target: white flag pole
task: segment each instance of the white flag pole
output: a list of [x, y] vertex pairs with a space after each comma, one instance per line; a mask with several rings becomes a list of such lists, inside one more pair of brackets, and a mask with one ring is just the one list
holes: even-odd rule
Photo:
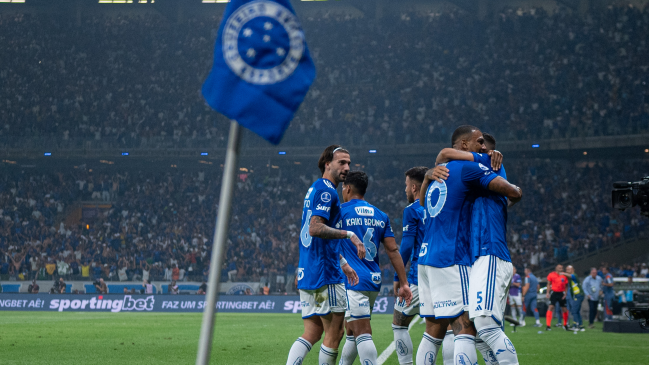
[[232, 120], [230, 128], [227, 150], [219, 202], [219, 206], [215, 230], [206, 295], [206, 303], [203, 314], [196, 365], [205, 365], [209, 364], [212, 342], [215, 317], [215, 309], [218, 298], [221, 271], [228, 235], [228, 226], [230, 218], [232, 199], [234, 188], [235, 177], [239, 154], [241, 134], [239, 124]]

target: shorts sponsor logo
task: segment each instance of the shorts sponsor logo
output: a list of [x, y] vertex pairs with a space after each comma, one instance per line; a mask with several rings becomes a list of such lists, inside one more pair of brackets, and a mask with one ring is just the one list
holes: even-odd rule
[[331, 201], [331, 194], [328, 192], [323, 192], [320, 197], [320, 200], [325, 203], [327, 203]]
[[447, 301], [442, 301], [434, 302], [434, 309], [442, 308], [447, 307], [452, 307], [457, 305], [457, 302], [452, 300], [445, 300]]
[[328, 212], [330, 211], [330, 207], [320, 205], [319, 203], [316, 207], [316, 211], [317, 210]]
[[360, 307], [368, 307], [369, 309], [369, 301], [364, 301], [362, 302], [361, 302], [357, 305]]
[[483, 310], [481, 306], [479, 305], [478, 305], [475, 310], [476, 311], [482, 311]]

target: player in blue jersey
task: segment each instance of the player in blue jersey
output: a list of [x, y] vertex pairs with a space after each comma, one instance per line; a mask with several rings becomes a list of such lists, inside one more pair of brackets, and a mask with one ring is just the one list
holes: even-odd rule
[[377, 364], [377, 351], [372, 339], [372, 331], [370, 323], [370, 319], [375, 300], [380, 290], [382, 280], [378, 254], [380, 245], [384, 245], [386, 252], [398, 276], [400, 286], [397, 300], [402, 300], [410, 304], [412, 297], [402, 259], [399, 253], [388, 216], [384, 213], [364, 200], [368, 184], [368, 177], [363, 171], [353, 171], [348, 173], [347, 177], [343, 185], [342, 195], [345, 202], [341, 207], [341, 225], [343, 229], [350, 231], [361, 237], [366, 250], [365, 259], [358, 258], [355, 246], [347, 240], [343, 240], [342, 245], [343, 256], [347, 259], [349, 264], [356, 272], [359, 280], [357, 284], [347, 283], [347, 311], [345, 315], [347, 334], [347, 339], [341, 357], [340, 365], [351, 365], [358, 355], [362, 364]]
[[350, 169], [350, 157], [348, 151], [337, 145], [326, 147], [317, 164], [323, 176], [309, 188], [303, 203], [302, 226], [300, 237], [300, 256], [297, 276], [304, 326], [304, 334], [292, 345], [286, 365], [300, 365], [312, 346], [318, 342], [324, 331], [325, 335], [320, 350], [318, 364], [335, 365], [339, 345], [343, 332], [344, 313], [347, 308], [343, 273], [354, 283], [358, 281], [357, 273], [342, 259], [340, 248], [341, 240], [347, 238], [357, 249], [357, 255], [362, 259], [365, 255], [365, 246], [354, 233], [334, 228], [340, 221], [340, 204], [336, 188], [340, 182], [344, 181]]
[[[395, 302], [392, 325], [397, 355], [401, 365], [412, 365], [413, 345], [407, 328], [415, 315], [419, 314], [419, 298], [417, 286], [417, 279], [419, 251], [423, 237], [423, 208], [419, 203], [419, 192], [426, 172], [429, 168], [420, 166], [411, 168], [405, 172], [405, 191], [407, 200], [409, 204], [403, 211], [402, 226], [402, 237], [400, 251], [404, 266], [410, 261], [410, 268], [408, 272], [408, 282], [413, 295], [410, 305], [401, 299]], [[398, 277], [395, 273], [394, 282], [394, 293], [398, 293], [400, 286]]]
[[[490, 191], [515, 199], [520, 199], [521, 191], [484, 165], [476, 162], [458, 160], [428, 171], [422, 184], [420, 195], [420, 203], [425, 209], [425, 232], [419, 259], [419, 275], [420, 315], [426, 318], [426, 330], [417, 354], [417, 364], [433, 364], [450, 321], [455, 336], [454, 351], [455, 363], [477, 363], [475, 339], [476, 330], [468, 315], [469, 305], [469, 278], [471, 271], [470, 236], [473, 204], [477, 194]], [[455, 131], [451, 139], [453, 148], [462, 151], [479, 152], [485, 149], [482, 132], [473, 126], [460, 126]], [[445, 180], [441, 180], [436, 175], [444, 170]]]
[[[480, 191], [474, 203], [471, 215], [470, 237], [472, 267], [469, 279], [469, 316], [474, 322], [479, 336], [476, 340], [476, 347], [481, 353], [487, 364], [518, 364], [517, 356], [513, 345], [501, 328], [507, 296], [507, 288], [512, 280], [513, 268], [506, 240], [507, 207], [519, 201], [522, 194], [521, 189], [510, 184], [520, 195], [509, 196], [509, 202], [505, 195], [487, 191]], [[502, 180], [506, 181], [505, 169], [501, 165], [502, 155], [495, 150], [496, 144], [494, 136], [484, 133], [484, 149], [478, 153], [446, 149], [441, 152], [436, 162], [440, 163], [452, 160], [463, 160], [477, 162], [489, 172], [495, 172]], [[516, 304], [521, 305], [520, 300]]]

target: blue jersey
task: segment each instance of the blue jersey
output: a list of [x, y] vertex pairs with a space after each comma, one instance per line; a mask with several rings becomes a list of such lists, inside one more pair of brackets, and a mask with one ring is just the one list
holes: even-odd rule
[[[403, 231], [400, 249], [400, 254], [403, 260], [405, 267], [409, 260], [411, 264], [408, 274], [408, 282], [412, 285], [418, 285], [418, 265], [419, 253], [424, 232], [423, 218], [424, 210], [418, 199], [406, 207], [403, 212]], [[395, 273], [394, 281], [398, 281], [398, 277]]]
[[490, 182], [497, 177], [489, 168], [479, 163], [467, 161], [452, 161], [445, 165], [449, 171], [449, 179], [441, 183], [434, 181], [430, 184], [426, 192], [424, 204], [425, 211], [424, 218], [425, 226], [424, 237], [419, 256], [419, 265], [424, 265], [442, 268], [457, 265], [470, 266], [472, 262], [469, 247], [471, 212], [476, 193], [487, 189]]
[[346, 281], [346, 288], [350, 290], [361, 291], [380, 291], [381, 283], [381, 272], [378, 254], [380, 243], [387, 237], [394, 237], [388, 216], [377, 208], [362, 200], [353, 199], [348, 202], [341, 205], [341, 209], [342, 229], [354, 232], [364, 244], [366, 251], [366, 255], [364, 259], [359, 259], [356, 247], [349, 239], [343, 240], [342, 247], [342, 254], [350, 265], [357, 273], [359, 280], [358, 285], [352, 286]]
[[[481, 256], [493, 255], [507, 262], [511, 262], [510, 252], [507, 246], [506, 237], [507, 207], [508, 203], [506, 197], [490, 191], [483, 191], [477, 195], [475, 200], [472, 213], [471, 232], [471, 247], [472, 263]], [[473, 153], [474, 157], [474, 161], [480, 163], [491, 171], [491, 158], [486, 154]], [[502, 166], [500, 170], [494, 173], [505, 179], [507, 178], [504, 166]]]
[[534, 274], [530, 273], [530, 274], [526, 275], [525, 282], [525, 284], [529, 284], [529, 287], [526, 296], [534, 295], [535, 297], [537, 294], [538, 284], [538, 280]]
[[300, 235], [300, 255], [298, 271], [298, 289], [315, 290], [325, 285], [343, 283], [345, 280], [339, 264], [340, 246], [341, 240], [337, 239], [330, 240], [309, 236], [309, 229], [312, 216], [318, 216], [324, 218], [327, 226], [334, 227], [340, 220], [340, 204], [336, 189], [329, 180], [321, 178], [310, 187], [305, 197], [302, 218], [302, 227]]

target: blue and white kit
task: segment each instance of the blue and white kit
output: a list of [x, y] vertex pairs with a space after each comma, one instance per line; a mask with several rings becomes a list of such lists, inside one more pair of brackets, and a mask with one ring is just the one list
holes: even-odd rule
[[[418, 267], [419, 253], [424, 233], [424, 225], [422, 220], [424, 212], [424, 208], [419, 204], [419, 198], [405, 208], [403, 214], [403, 231], [400, 252], [405, 267], [409, 261], [411, 262], [408, 274], [408, 280], [413, 297], [410, 305], [407, 305], [405, 300], [396, 300], [394, 309], [406, 316], [413, 316], [419, 313], [419, 305], [420, 307], [418, 284]], [[398, 281], [398, 277], [395, 273], [394, 282]]]
[[387, 237], [394, 237], [388, 216], [377, 208], [363, 200], [353, 199], [341, 205], [341, 228], [354, 233], [364, 244], [366, 251], [365, 259], [358, 258], [356, 246], [348, 239], [343, 240], [342, 246], [343, 256], [358, 275], [359, 283], [353, 286], [346, 282], [346, 286], [348, 298], [348, 309], [346, 313], [347, 321], [370, 317], [374, 302], [380, 290], [382, 281], [378, 253], [381, 242]]
[[345, 278], [340, 267], [341, 240], [337, 239], [330, 240], [310, 236], [309, 231], [311, 217], [318, 216], [324, 218], [327, 226], [334, 227], [340, 220], [340, 204], [338, 195], [333, 183], [326, 179], [322, 178], [314, 182], [309, 189], [304, 200], [300, 238], [300, 256], [297, 276], [301, 302], [303, 319], [316, 315], [323, 316], [333, 312], [344, 312], [347, 307], [344, 284]]

